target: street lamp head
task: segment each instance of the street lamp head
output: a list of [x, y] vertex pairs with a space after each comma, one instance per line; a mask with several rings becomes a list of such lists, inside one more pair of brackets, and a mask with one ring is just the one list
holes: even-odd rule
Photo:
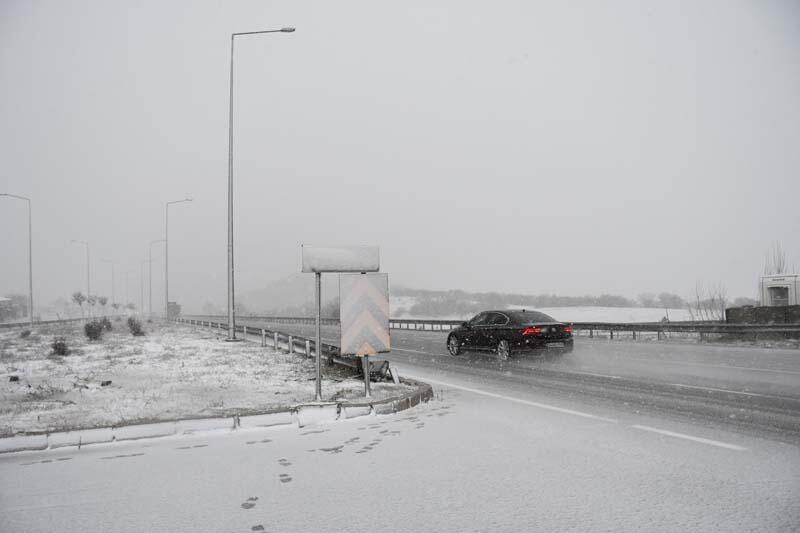
[[281, 28], [280, 32], [291, 33], [291, 32], [295, 32], [295, 28], [293, 27], [285, 27]]

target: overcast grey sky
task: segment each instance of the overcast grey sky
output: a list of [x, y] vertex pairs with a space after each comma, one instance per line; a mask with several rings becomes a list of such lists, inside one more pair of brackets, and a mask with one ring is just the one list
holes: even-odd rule
[[[229, 33], [296, 25], [298, 32], [236, 39], [235, 168], [237, 287], [244, 292], [300, 270], [299, 243], [381, 245], [383, 266], [392, 283], [422, 288], [566, 294], [672, 291], [688, 297], [697, 281], [725, 284], [731, 296], [753, 296], [767, 247], [778, 239], [795, 262], [800, 262], [800, 6], [794, 1], [574, 2], [484, 1], [408, 2], [215, 2], [1, 1], [0, 15], [0, 190], [34, 198], [34, 295], [42, 304], [85, 287], [83, 250], [70, 239], [92, 242], [93, 292], [110, 294], [110, 258], [116, 263], [118, 300], [123, 296], [125, 271], [129, 272], [129, 299], [138, 302], [139, 274], [149, 241], [164, 237], [164, 202], [190, 196], [196, 201], [171, 208], [170, 295], [190, 307], [225, 300]], [[27, 290], [27, 245], [25, 203], [0, 198], [0, 293]], [[158, 247], [154, 267], [161, 273], [163, 253]], [[153, 285], [160, 296], [162, 277], [157, 275]]]

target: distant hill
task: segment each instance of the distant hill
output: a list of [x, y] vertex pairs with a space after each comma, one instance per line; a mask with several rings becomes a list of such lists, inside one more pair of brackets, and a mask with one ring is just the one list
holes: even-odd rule
[[[678, 296], [662, 293], [656, 300], [663, 300], [660, 307], [658, 301], [653, 305], [643, 305], [622, 296], [605, 294], [597, 296], [560, 296], [552, 294], [531, 295], [507, 293], [476, 293], [459, 290], [422, 290], [390, 285], [390, 311], [392, 317], [437, 318], [458, 318], [469, 317], [482, 310], [515, 308], [586, 308], [619, 309], [619, 313], [605, 312], [609, 315], [623, 314], [634, 308], [653, 308], [652, 315], [659, 319], [663, 316], [665, 308], [676, 309], [683, 307], [683, 303]], [[312, 275], [296, 273], [274, 281], [261, 289], [246, 291], [237, 294], [237, 314], [244, 315], [314, 316], [314, 279]], [[322, 298], [323, 316], [338, 317], [339, 275], [323, 275]]]
[[393, 306], [392, 312], [402, 315], [418, 317], [459, 317], [471, 315], [482, 310], [493, 309], [503, 309], [515, 306], [532, 308], [549, 307], [570, 307], [587, 306], [628, 308], [637, 307], [637, 302], [618, 295], [582, 296], [578, 297], [551, 295], [530, 295], [507, 293], [475, 293], [458, 290], [441, 291], [412, 289], [404, 287], [393, 287], [392, 292], [393, 300], [404, 303], [399, 306]]
[[[261, 314], [306, 315], [310, 316], [313, 312], [314, 300], [314, 275], [297, 273], [272, 282], [265, 287], [260, 289], [242, 292], [237, 294], [237, 309], [239, 314]], [[322, 275], [322, 301], [324, 305], [338, 298], [338, 275]]]

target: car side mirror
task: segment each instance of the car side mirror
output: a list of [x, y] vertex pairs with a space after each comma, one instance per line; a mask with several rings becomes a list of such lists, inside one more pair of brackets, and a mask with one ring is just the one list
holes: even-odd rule
[[470, 323], [468, 322], [464, 322], [460, 325], [465, 328], [470, 328]]

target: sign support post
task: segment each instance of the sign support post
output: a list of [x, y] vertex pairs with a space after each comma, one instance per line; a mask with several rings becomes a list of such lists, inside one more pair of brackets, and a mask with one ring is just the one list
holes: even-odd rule
[[370, 381], [370, 375], [369, 368], [370, 370], [369, 355], [362, 356], [362, 368], [364, 376], [365, 390], [365, 398], [371, 398]]
[[[323, 272], [360, 274], [358, 281], [350, 277], [346, 285], [349, 291], [346, 295], [342, 294], [342, 280], [340, 276], [340, 313], [343, 319], [340, 325], [341, 346], [339, 350], [340, 355], [354, 355], [362, 358], [364, 373], [366, 398], [371, 397], [368, 355], [390, 351], [389, 324], [388, 276], [384, 273], [366, 276], [367, 272], [376, 273], [380, 270], [379, 248], [375, 246], [330, 247], [301, 245], [302, 272], [315, 273], [316, 385], [316, 401], [322, 401], [321, 384], [322, 341], [321, 336], [321, 276]], [[333, 353], [328, 356], [329, 363], [333, 363]], [[345, 295], [348, 302], [344, 303]], [[292, 349], [290, 341], [290, 354]]]
[[321, 360], [322, 354], [321, 331], [321, 272], [315, 272], [315, 296], [316, 318], [315, 322], [316, 330], [315, 342], [316, 350], [316, 401], [322, 401], [321, 388]]

